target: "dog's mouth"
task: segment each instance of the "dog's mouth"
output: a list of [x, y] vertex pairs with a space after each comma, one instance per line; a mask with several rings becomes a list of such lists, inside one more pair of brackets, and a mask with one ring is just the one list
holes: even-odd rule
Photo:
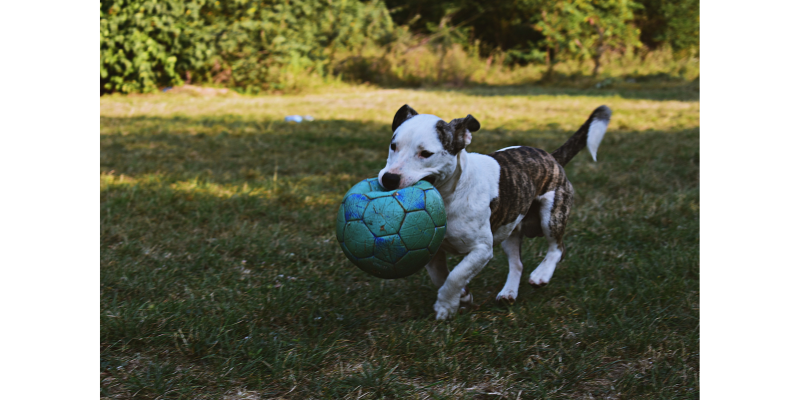
[[432, 185], [434, 184], [436, 179], [433, 175], [430, 175], [422, 179], [423, 180], [428, 182], [432, 184]]

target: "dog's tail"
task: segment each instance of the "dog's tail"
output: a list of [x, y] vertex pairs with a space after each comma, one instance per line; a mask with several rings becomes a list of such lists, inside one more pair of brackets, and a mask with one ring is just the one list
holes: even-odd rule
[[584, 124], [579, 128], [575, 134], [571, 137], [560, 147], [551, 154], [557, 160], [560, 165], [564, 166], [581, 150], [587, 146], [593, 158], [596, 161], [597, 150], [609, 124], [611, 115], [611, 109], [603, 105], [593, 111], [593, 112]]

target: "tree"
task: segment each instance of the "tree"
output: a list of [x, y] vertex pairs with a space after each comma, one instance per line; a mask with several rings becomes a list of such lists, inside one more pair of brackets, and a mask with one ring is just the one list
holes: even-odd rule
[[699, 49], [699, 0], [675, 0], [666, 2], [658, 0], [639, 0], [640, 7], [635, 11], [635, 23], [641, 30], [641, 40], [644, 45], [652, 49], [668, 44], [679, 56]]
[[627, 0], [565, 0], [549, 1], [545, 0], [540, 3], [541, 17], [534, 25], [544, 36], [543, 42], [547, 52], [547, 62], [551, 70], [554, 65], [562, 59], [592, 59], [595, 63], [593, 74], [598, 74], [603, 53], [608, 49], [621, 48], [640, 45], [638, 38], [639, 30], [630, 23], [634, 18], [633, 10], [637, 4]]

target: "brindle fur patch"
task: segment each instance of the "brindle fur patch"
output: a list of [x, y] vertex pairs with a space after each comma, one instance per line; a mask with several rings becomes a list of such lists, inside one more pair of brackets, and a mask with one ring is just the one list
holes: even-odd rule
[[[543, 236], [539, 212], [540, 204], [536, 198], [550, 191], [556, 191], [554, 201], [550, 224], [559, 225], [566, 222], [572, 197], [572, 188], [561, 165], [547, 151], [524, 146], [490, 154], [500, 165], [499, 196], [490, 202], [491, 215], [490, 222], [492, 231], [515, 220], [520, 215], [525, 215], [522, 224], [522, 232], [528, 237]], [[555, 235], [558, 230], [560, 238], [563, 234], [563, 229], [550, 225], [551, 232]]]

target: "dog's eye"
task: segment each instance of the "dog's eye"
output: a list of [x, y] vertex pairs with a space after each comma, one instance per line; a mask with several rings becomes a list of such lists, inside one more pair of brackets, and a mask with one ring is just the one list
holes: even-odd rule
[[420, 153], [420, 155], [424, 158], [428, 158], [434, 154], [425, 150]]
[[391, 143], [390, 148], [392, 151], [396, 151], [396, 147], [397, 147], [395, 143]]

